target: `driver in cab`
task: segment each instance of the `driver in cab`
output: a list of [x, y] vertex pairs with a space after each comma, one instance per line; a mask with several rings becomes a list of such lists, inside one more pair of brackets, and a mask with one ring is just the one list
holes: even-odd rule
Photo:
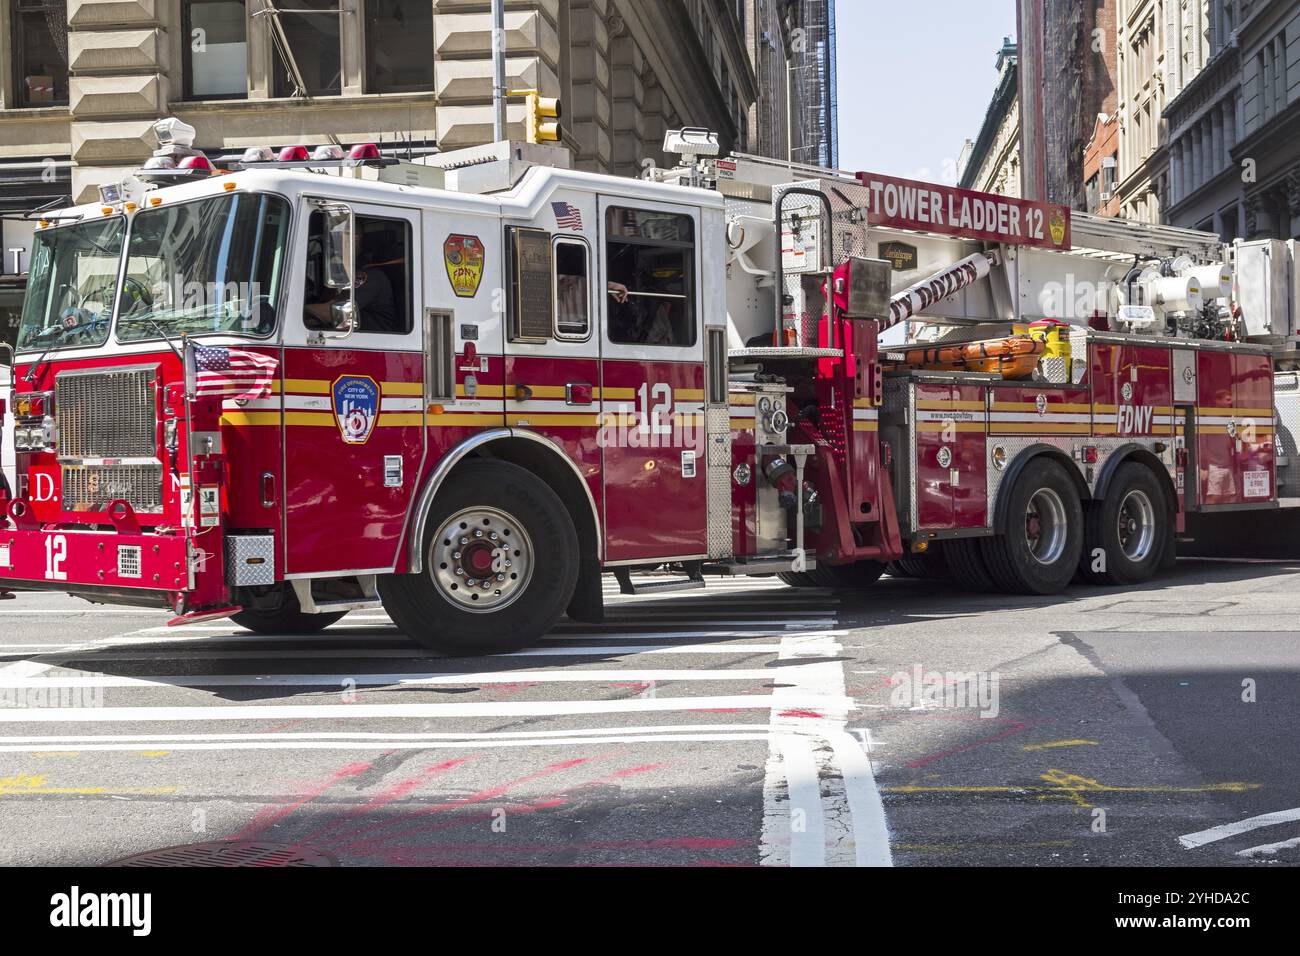
[[[381, 266], [400, 264], [396, 261], [384, 261], [382, 245], [385, 239], [384, 235], [370, 235], [363, 237], [358, 254], [351, 297], [356, 314], [356, 330], [367, 332], [401, 332], [397, 304], [392, 283]], [[347, 299], [339, 297], [338, 292], [320, 283], [318, 287], [318, 301], [305, 303], [309, 328], [333, 328], [336, 324], [333, 314], [334, 306]]]

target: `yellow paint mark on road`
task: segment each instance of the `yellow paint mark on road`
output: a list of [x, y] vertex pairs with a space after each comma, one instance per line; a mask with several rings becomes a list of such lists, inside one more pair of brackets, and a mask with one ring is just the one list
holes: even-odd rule
[[1028, 744], [1021, 747], [1022, 751], [1037, 751], [1057, 748], [1081, 746], [1099, 746], [1098, 741], [1093, 740], [1075, 739], [1070, 740], [1065, 740], [1051, 741], [1033, 744]]
[[45, 758], [52, 757], [65, 757], [74, 758], [79, 756], [79, 752], [72, 751], [68, 752], [62, 751], [49, 751], [47, 752], [35, 752], [33, 756]]
[[160, 757], [169, 756], [171, 751], [159, 750], [157, 751], [142, 751], [138, 753], [142, 756], [149, 757]]
[[128, 787], [124, 788], [102, 787], [56, 787], [46, 786], [47, 777], [43, 774], [21, 774], [0, 779], [0, 797], [9, 796], [40, 795], [163, 795], [177, 792], [177, 787]]
[[1040, 800], [1063, 799], [1085, 808], [1093, 806], [1086, 799], [1085, 794], [1125, 794], [1146, 795], [1202, 793], [1243, 793], [1259, 789], [1261, 785], [1256, 783], [1228, 782], [1189, 787], [1179, 787], [1162, 785], [1126, 786], [1104, 784], [1094, 779], [1052, 768], [1040, 776], [1047, 786], [1034, 785], [1014, 786], [1004, 785], [976, 786], [908, 785], [884, 788], [884, 792], [903, 795], [914, 794], [1022, 795], [1033, 796]]

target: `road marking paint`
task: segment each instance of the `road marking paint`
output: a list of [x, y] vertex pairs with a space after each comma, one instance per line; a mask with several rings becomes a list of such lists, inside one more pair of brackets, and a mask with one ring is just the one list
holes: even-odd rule
[[781, 766], [785, 778], [787, 800], [782, 812], [784, 831], [789, 834], [786, 863], [791, 866], [820, 867], [826, 864], [826, 839], [819, 770], [813, 754], [813, 745], [806, 737], [789, 734], [774, 734], [771, 740], [772, 750], [780, 754]]
[[848, 802], [853, 820], [853, 838], [857, 866], [887, 867], [892, 865], [889, 836], [882, 798], [875, 780], [869, 756], [851, 734], [843, 732], [832, 737], [830, 741], [843, 774]]
[[1068, 800], [1082, 807], [1090, 807], [1082, 795], [1091, 793], [1147, 795], [1158, 794], [1219, 793], [1243, 793], [1260, 789], [1261, 784], [1241, 782], [1229, 782], [1187, 787], [1156, 785], [1123, 786], [1102, 784], [1095, 780], [1058, 770], [1050, 770], [1040, 776], [1051, 785], [903, 785], [884, 788], [885, 793], [903, 795], [949, 794], [954, 795], [1024, 795], [1047, 799], [1059, 798]]
[[[491, 659], [539, 657], [586, 657], [606, 655], [623, 656], [650, 654], [707, 654], [718, 655], [780, 652], [781, 644], [730, 644], [708, 645], [642, 644], [636, 645], [545, 646], [514, 652], [482, 656]], [[398, 649], [389, 648], [369, 649], [356, 647], [346, 649], [276, 650], [225, 651], [201, 649], [184, 651], [186, 661], [211, 660], [267, 660], [334, 659], [361, 660], [394, 658], [405, 659], [458, 659], [414, 647]], [[167, 656], [162, 652], [118, 650], [102, 651], [88, 649], [84, 651], [67, 651], [38, 655], [43, 661], [93, 660], [97, 662], [114, 662], [155, 660]], [[817, 652], [828, 655], [838, 652], [838, 645], [824, 644], [817, 647]]]
[[1261, 845], [1237, 851], [1235, 855], [1241, 857], [1271, 856], [1281, 851], [1293, 849], [1300, 847], [1300, 837], [1274, 843]]
[[[767, 710], [773, 706], [772, 695], [734, 695], [730, 696], [633, 698], [612, 700], [517, 701], [392, 704], [240, 705], [34, 708], [10, 709], [0, 708], [0, 723], [61, 723], [154, 722], [235, 720], [464, 718], [481, 717], [553, 717], [573, 715], [695, 711]], [[845, 710], [853, 704], [847, 699], [831, 701], [821, 695], [800, 695], [789, 703], [807, 707], [831, 705]]]
[[1235, 836], [1261, 828], [1300, 820], [1300, 808], [1277, 811], [1236, 821], [1178, 837], [1179, 841], [1185, 848], [1192, 849]]
[[0, 797], [32, 795], [163, 795], [177, 792], [178, 787], [147, 787], [143, 788], [131, 787], [59, 787], [47, 786], [45, 775], [18, 774], [20, 775], [0, 778]]
[[1073, 740], [1066, 740], [1052, 741], [1033, 744], [1022, 745], [1021, 750], [1029, 752], [1060, 748], [1080, 746], [1099, 746], [1099, 742], [1092, 740], [1075, 739]]
[[[638, 744], [697, 742], [766, 742], [771, 734], [764, 729], [756, 732], [732, 734], [627, 734], [616, 736], [565, 737], [510, 740], [415, 741], [378, 739], [373, 741], [248, 741], [193, 743], [178, 743], [171, 746], [172, 751], [329, 750], [334, 751], [418, 750], [535, 747], [569, 747], [579, 745]], [[79, 749], [88, 752], [138, 752], [138, 746], [127, 744], [97, 744], [84, 744]], [[40, 753], [34, 746], [0, 744], [0, 753]]]
[[508, 684], [523, 683], [596, 682], [661, 683], [676, 681], [777, 681], [788, 669], [713, 669], [510, 671], [453, 673], [279, 674], [235, 674], [153, 675], [146, 677], [96, 673], [71, 676], [7, 676], [0, 670], [0, 689], [50, 688], [124, 688], [166, 686], [187, 687], [290, 686], [318, 687], [347, 686]]

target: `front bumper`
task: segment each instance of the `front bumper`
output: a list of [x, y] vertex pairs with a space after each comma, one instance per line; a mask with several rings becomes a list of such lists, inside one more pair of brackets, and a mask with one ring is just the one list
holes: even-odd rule
[[7, 529], [0, 527], [0, 586], [47, 588], [75, 592], [79, 586], [130, 591], [186, 592], [194, 590], [195, 565], [190, 539], [182, 535], [137, 534], [92, 530]]

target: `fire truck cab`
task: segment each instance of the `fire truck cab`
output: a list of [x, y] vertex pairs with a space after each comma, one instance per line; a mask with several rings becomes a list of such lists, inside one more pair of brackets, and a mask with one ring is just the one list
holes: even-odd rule
[[[716, 140], [699, 130], [669, 136], [683, 164], [636, 180], [572, 171], [563, 150], [507, 143], [402, 164], [370, 147], [252, 151], [220, 171], [186, 143], [165, 145], [138, 176], [102, 189], [102, 201], [47, 215], [37, 231], [15, 367], [17, 482], [0, 496], [0, 587], [61, 590], [93, 601], [170, 607], [178, 624], [222, 616], [267, 635], [320, 630], [354, 609], [382, 606], [414, 640], [453, 654], [510, 651], [534, 641], [559, 619], [600, 620], [603, 572], [635, 591], [631, 569], [671, 569], [663, 587], [703, 587], [706, 574], [778, 574], [794, 587], [863, 588], [884, 573], [948, 573], [964, 586], [1053, 594], [1077, 573], [1112, 584], [1143, 581], [1174, 556], [1174, 537], [1187, 509], [1277, 507], [1270, 349], [1197, 337], [1190, 316], [1208, 316], [1202, 284], [1233, 285], [1219, 247], [1205, 235], [1075, 229], [1102, 248], [1076, 251], [1037, 210], [974, 198], [991, 230], [966, 221], [949, 233], [877, 226], [887, 193], [859, 177], [716, 155]], [[1069, 274], [1116, 285], [1087, 325], [1051, 305], [1042, 284]], [[1024, 246], [1009, 231], [1016, 222], [1041, 242]], [[930, 217], [946, 198], [936, 187], [924, 200]], [[910, 333], [892, 344], [881, 334], [891, 326]]]

